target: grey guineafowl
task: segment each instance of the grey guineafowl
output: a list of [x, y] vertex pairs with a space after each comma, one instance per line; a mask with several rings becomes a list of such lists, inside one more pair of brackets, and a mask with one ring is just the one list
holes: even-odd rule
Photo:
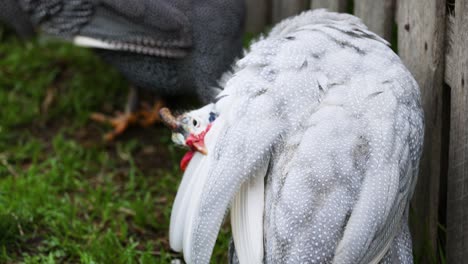
[[[104, 60], [117, 68], [136, 89], [132, 93], [128, 112], [124, 116], [110, 121], [116, 126], [116, 131], [109, 136], [112, 137], [121, 132], [130, 120], [136, 120], [130, 112], [135, 112], [135, 97], [139, 88], [153, 92], [159, 97], [176, 96], [195, 96], [203, 103], [207, 103], [218, 94], [217, 82], [223, 72], [227, 71], [234, 60], [242, 52], [242, 39], [245, 8], [243, 0], [83, 0], [7, 0], [0, 3], [0, 20], [13, 27], [24, 36], [30, 35], [33, 28], [47, 34], [70, 40], [77, 45], [93, 48]], [[156, 108], [150, 115], [154, 119], [158, 112]]]

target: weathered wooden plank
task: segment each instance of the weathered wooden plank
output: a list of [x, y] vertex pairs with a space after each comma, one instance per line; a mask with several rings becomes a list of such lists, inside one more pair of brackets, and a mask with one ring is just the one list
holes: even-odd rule
[[272, 19], [274, 23], [276, 23], [287, 17], [297, 14], [304, 10], [309, 9], [309, 0], [273, 0], [273, 8]]
[[263, 31], [268, 23], [269, 15], [271, 9], [270, 2], [272, 1], [266, 0], [246, 0], [247, 15], [246, 20], [246, 32], [257, 34]]
[[348, 11], [349, 1], [347, 0], [311, 0], [311, 8], [314, 9], [321, 8], [325, 8], [331, 11], [340, 12], [346, 12]]
[[362, 19], [365, 24], [367, 25], [370, 30], [378, 34], [387, 40], [391, 41], [393, 29], [395, 18], [395, 0], [354, 0], [354, 14]]
[[[420, 173], [412, 202], [412, 209], [411, 228], [413, 235], [416, 256], [437, 254], [437, 241], [439, 197], [441, 170], [441, 161], [444, 157], [442, 153], [442, 121], [444, 77], [445, 17], [446, 13], [445, 0], [418, 1], [410, 0], [398, 0], [397, 11], [398, 37], [398, 45], [400, 56], [419, 84], [421, 89], [422, 103], [425, 113], [425, 128], [424, 150], [420, 165]], [[419, 263], [430, 263], [426, 259]], [[423, 249], [429, 242], [430, 248]]]
[[453, 23], [447, 24], [453, 27], [448, 30], [452, 33], [448, 42], [450, 47], [447, 54], [446, 79], [451, 88], [450, 134], [449, 157], [449, 169], [447, 185], [447, 263], [468, 263], [468, 152], [468, 48], [468, 1], [457, 0], [455, 3], [455, 17], [451, 19]]

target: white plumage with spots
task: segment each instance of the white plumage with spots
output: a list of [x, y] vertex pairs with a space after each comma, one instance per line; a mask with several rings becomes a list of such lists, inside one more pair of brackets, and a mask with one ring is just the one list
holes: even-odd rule
[[208, 155], [196, 153], [185, 174], [175, 202], [171, 222], [171, 244], [176, 251], [183, 251], [187, 263], [208, 263], [226, 211], [231, 207], [231, 220], [236, 251], [230, 262], [246, 263], [412, 263], [411, 240], [407, 224], [409, 202], [415, 185], [422, 148], [424, 122], [418, 85], [398, 57], [388, 46], [387, 42], [371, 32], [354, 16], [318, 10], [309, 11], [280, 23], [266, 36], [254, 43], [244, 58], [237, 62], [234, 72], [228, 79], [217, 101], [200, 110], [184, 114], [177, 119], [178, 127], [174, 137], [178, 143], [209, 128], [205, 138]]

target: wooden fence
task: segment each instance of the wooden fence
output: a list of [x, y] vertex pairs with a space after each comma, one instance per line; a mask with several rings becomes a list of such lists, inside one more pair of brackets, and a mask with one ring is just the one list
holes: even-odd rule
[[468, 0], [308, 0], [247, 0], [248, 15], [246, 28], [248, 32], [259, 33], [268, 26], [277, 22], [284, 18], [310, 8], [328, 8], [329, 10], [353, 13], [361, 18], [371, 30], [379, 34], [391, 42], [408, 68], [413, 74], [420, 85], [426, 124], [424, 153], [421, 161], [419, 178], [412, 204], [411, 219], [415, 255], [419, 263], [438, 263], [445, 259], [449, 263], [468, 263]]

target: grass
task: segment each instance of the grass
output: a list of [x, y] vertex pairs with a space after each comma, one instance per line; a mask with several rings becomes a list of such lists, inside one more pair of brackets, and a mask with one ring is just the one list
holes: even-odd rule
[[[105, 144], [100, 137], [110, 128], [90, 122], [88, 117], [91, 112], [103, 112], [110, 113], [123, 107], [127, 91], [127, 83], [113, 70], [104, 64], [89, 51], [61, 43], [39, 40], [25, 43], [0, 29], [0, 263], [166, 263], [181, 256], [170, 251], [168, 244], [168, 227], [172, 203], [181, 177], [178, 165], [182, 152], [174, 148], [170, 141], [170, 133], [165, 128], [133, 129], [113, 143]], [[213, 263], [226, 262], [227, 245], [229, 241], [229, 228], [223, 228], [212, 258]]]

